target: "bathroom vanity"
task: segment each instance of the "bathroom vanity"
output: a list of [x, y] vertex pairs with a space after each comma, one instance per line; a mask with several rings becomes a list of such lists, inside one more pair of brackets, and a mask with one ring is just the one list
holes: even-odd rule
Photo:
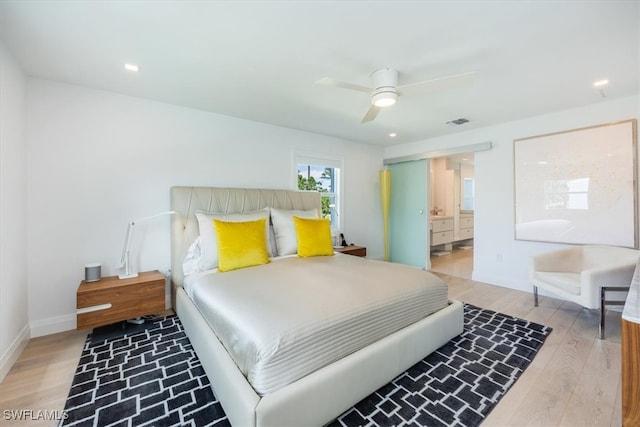
[[473, 213], [459, 213], [457, 216], [453, 215], [449, 216], [437, 215], [432, 215], [430, 219], [430, 246], [435, 246], [444, 245], [444, 250], [452, 250], [453, 243], [473, 239], [474, 233], [474, 222]]

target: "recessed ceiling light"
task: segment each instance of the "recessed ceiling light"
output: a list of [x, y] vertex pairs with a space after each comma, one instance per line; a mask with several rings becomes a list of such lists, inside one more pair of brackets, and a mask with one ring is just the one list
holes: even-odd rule
[[124, 66], [124, 68], [128, 71], [134, 72], [138, 72], [139, 71], [139, 67], [138, 65], [129, 63], [125, 63]]
[[603, 79], [601, 80], [595, 81], [593, 84], [594, 87], [601, 87], [605, 86], [609, 84], [609, 82], [607, 79]]
[[393, 132], [391, 133], [389, 133], [389, 137], [393, 138], [397, 136], [397, 133]]

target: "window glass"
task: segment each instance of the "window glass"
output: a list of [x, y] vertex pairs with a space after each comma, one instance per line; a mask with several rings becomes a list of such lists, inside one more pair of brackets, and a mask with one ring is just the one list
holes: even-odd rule
[[299, 190], [306, 191], [317, 191], [321, 193], [322, 217], [330, 219], [332, 228], [339, 229], [339, 200], [338, 193], [340, 174], [340, 168], [323, 164], [321, 158], [320, 161], [311, 163], [307, 162], [297, 164], [297, 186]]
[[464, 178], [463, 183], [463, 210], [470, 210], [470, 211], [474, 210], [474, 178]]

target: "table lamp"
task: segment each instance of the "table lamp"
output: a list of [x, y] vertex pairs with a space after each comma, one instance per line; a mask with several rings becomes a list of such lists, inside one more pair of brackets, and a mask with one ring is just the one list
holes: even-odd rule
[[133, 235], [136, 223], [156, 218], [161, 216], [175, 214], [175, 211], [168, 211], [141, 218], [128, 223], [122, 255], [119, 268], [124, 268], [123, 273], [118, 275], [119, 279], [124, 279], [138, 277], [138, 273], [133, 271], [132, 270], [130, 260], [130, 252], [133, 239]]

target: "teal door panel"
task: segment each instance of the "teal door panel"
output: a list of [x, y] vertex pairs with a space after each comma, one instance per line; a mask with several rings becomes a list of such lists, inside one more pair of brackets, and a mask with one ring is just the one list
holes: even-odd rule
[[428, 219], [427, 190], [428, 167], [426, 159], [389, 165], [391, 172], [391, 188], [389, 218], [389, 251], [390, 261], [425, 268], [427, 263], [427, 223]]

